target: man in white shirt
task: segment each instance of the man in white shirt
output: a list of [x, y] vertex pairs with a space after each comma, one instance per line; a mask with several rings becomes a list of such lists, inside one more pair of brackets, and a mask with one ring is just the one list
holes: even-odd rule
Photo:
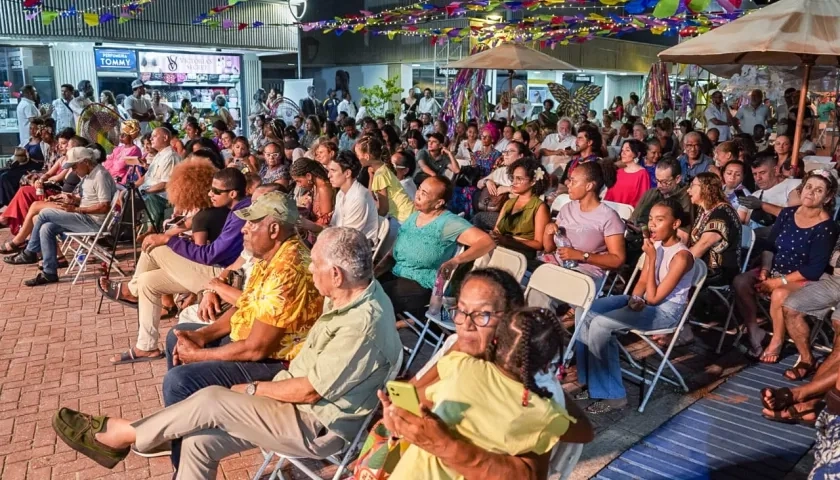
[[[362, 167], [359, 161], [351, 151], [340, 151], [336, 158], [329, 163], [327, 167], [330, 183], [337, 191], [334, 212], [329, 225], [353, 228], [362, 232], [372, 245], [376, 243], [378, 234], [379, 220], [376, 205], [369, 190], [356, 181], [358, 175]], [[300, 227], [317, 235], [325, 228], [301, 217], [298, 223]]]
[[152, 108], [158, 121], [165, 122], [169, 122], [176, 112], [168, 105], [162, 102], [162, 95], [159, 90], [152, 91]]
[[427, 88], [424, 91], [424, 96], [420, 100], [418, 106], [418, 112], [422, 114], [427, 113], [433, 118], [436, 118], [439, 113], [440, 113], [441, 107], [440, 105], [434, 97], [431, 89]]
[[175, 166], [180, 163], [181, 158], [170, 145], [172, 134], [167, 128], [161, 127], [153, 130], [151, 137], [152, 148], [158, 152], [153, 158], [146, 173], [136, 184], [143, 196], [150, 219], [153, 225], [160, 231], [162, 225], [164, 212], [168, 204], [166, 187]]
[[52, 117], [56, 123], [56, 134], [68, 128], [75, 129], [76, 125], [74, 113], [69, 103], [73, 100], [75, 88], [69, 84], [63, 84], [61, 88], [60, 98], [53, 101], [53, 112]]
[[656, 112], [654, 116], [654, 121], [660, 120], [666, 118], [671, 119], [672, 124], [676, 124], [676, 119], [675, 112], [672, 107], [670, 99], [664, 100], [662, 109]]
[[754, 230], [764, 227], [770, 227], [783, 208], [797, 206], [801, 203], [797, 188], [802, 181], [798, 179], [787, 179], [780, 181], [776, 174], [776, 158], [770, 155], [757, 157], [752, 167], [752, 171], [756, 186], [758, 190], [750, 195], [739, 199], [738, 215], [743, 224], [748, 224]]
[[731, 127], [733, 123], [733, 118], [729, 110], [728, 106], [724, 104], [722, 91], [714, 91], [711, 96], [712, 101], [707, 107], [705, 111], [705, 117], [708, 129], [715, 128], [719, 131], [719, 136], [718, 141], [722, 143], [731, 139]]
[[85, 108], [92, 104], [94, 99], [94, 90], [92, 84], [89, 80], [83, 80], [78, 83], [76, 90], [77, 96], [69, 102], [69, 108], [72, 110], [74, 117], [73, 125], [77, 125], [80, 117]]
[[148, 133], [149, 129], [148, 122], [155, 120], [155, 113], [152, 107], [152, 104], [146, 96], [145, 84], [139, 79], [132, 82], [132, 95], [125, 98], [124, 105], [125, 109], [131, 118], [140, 121], [141, 131], [142, 134]]
[[339, 103], [338, 108], [338, 113], [344, 112], [349, 118], [356, 119], [357, 109], [355, 105], [352, 101], [351, 93], [345, 91], [343, 100]]
[[569, 118], [565, 117], [559, 120], [557, 124], [557, 132], [547, 136], [542, 143], [538, 152], [538, 155], [541, 159], [549, 174], [553, 173], [558, 168], [565, 165], [569, 161], [576, 146], [576, 135], [574, 134], [572, 121]]
[[503, 129], [503, 136], [496, 145], [495, 149], [500, 152], [504, 152], [509, 143], [513, 140], [514, 129], [511, 125], [506, 125]]
[[35, 87], [31, 85], [25, 85], [21, 91], [21, 96], [16, 111], [19, 133], [19, 145], [24, 145], [28, 143], [30, 138], [30, 124], [32, 120], [37, 118], [44, 119], [50, 116], [50, 112], [43, 116], [35, 104], [34, 100], [37, 94]]
[[427, 113], [423, 113], [420, 117], [422, 124], [422, 129], [421, 131], [425, 137], [433, 133], [435, 133], [435, 129], [434, 125], [432, 121], [432, 116]]
[[750, 103], [742, 106], [736, 114], [736, 125], [742, 132], [753, 136], [756, 125], [760, 125], [766, 128], [770, 115], [769, 109], [764, 105], [763, 98], [763, 92], [759, 89], [755, 89], [750, 94]]

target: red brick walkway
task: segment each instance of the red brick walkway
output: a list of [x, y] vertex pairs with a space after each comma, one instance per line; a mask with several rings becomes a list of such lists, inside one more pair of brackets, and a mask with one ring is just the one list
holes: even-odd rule
[[[91, 268], [84, 281], [72, 287], [69, 280], [43, 287], [31, 288], [23, 286], [23, 281], [34, 276], [38, 270], [33, 266], [10, 266], [0, 261], [0, 480], [34, 479], [169, 479], [173, 475], [169, 457], [147, 459], [132, 455], [111, 472], [78, 454], [56, 438], [50, 420], [60, 405], [90, 413], [137, 419], [162, 408], [161, 385], [166, 369], [165, 361], [111, 367], [108, 361], [110, 355], [128, 349], [137, 334], [136, 311], [106, 301], [99, 316], [96, 312], [99, 296], [93, 280], [94, 274]], [[219, 478], [238, 480], [252, 478], [262, 459], [258, 449], [222, 462]], [[162, 321], [163, 337], [175, 321]]]

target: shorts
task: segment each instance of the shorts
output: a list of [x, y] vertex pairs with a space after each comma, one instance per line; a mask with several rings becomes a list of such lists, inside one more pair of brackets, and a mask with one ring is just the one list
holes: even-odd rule
[[[784, 307], [806, 315], [821, 317], [828, 313], [831, 308], [840, 307], [840, 277], [832, 275], [823, 275], [819, 281], [809, 283], [807, 288], [803, 288], [789, 295], [784, 303]], [[836, 308], [831, 319], [840, 321], [840, 308]]]

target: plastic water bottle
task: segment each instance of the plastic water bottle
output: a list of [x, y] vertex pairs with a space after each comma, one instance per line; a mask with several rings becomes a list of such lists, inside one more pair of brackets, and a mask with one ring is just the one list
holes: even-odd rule
[[[566, 231], [564, 227], [559, 227], [554, 237], [554, 241], [557, 248], [571, 248], [572, 244], [566, 235]], [[564, 268], [573, 269], [577, 267], [578, 263], [573, 260], [564, 260], [560, 262]], [[557, 256], [558, 261], [561, 259]]]
[[42, 182], [37, 182], [36, 185], [36, 195], [37, 199], [42, 200], [43, 200], [45, 193]]
[[438, 272], [433, 289], [427, 314], [436, 318], [440, 318], [441, 310], [443, 303], [443, 298], [445, 279], [442, 272]]

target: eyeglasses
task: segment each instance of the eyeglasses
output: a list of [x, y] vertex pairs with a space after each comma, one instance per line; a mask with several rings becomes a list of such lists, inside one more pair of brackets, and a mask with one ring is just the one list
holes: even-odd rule
[[527, 183], [531, 182], [531, 179], [527, 177], [513, 177], [512, 182], [514, 184], [518, 184]]
[[684, 148], [699, 148], [700, 145], [698, 144], [691, 144], [685, 143], [684, 146]]
[[282, 155], [280, 152], [277, 152], [273, 153], [266, 153], [263, 155], [267, 158], [276, 158], [281, 156]]
[[515, 155], [519, 153], [517, 150], [506, 150], [502, 153], [504, 154], [511, 155]]
[[457, 325], [463, 325], [468, 317], [472, 323], [478, 327], [486, 327], [494, 316], [504, 313], [504, 311], [497, 311], [489, 312], [479, 311], [468, 313], [458, 309], [457, 307], [447, 309], [450, 319]]
[[211, 187], [210, 191], [215, 195], [220, 195], [233, 191], [233, 189], [220, 189], [213, 187]]
[[663, 180], [657, 179], [657, 184], [662, 186], [667, 187], [675, 185], [676, 181], [677, 180], [673, 178], [669, 180]]

